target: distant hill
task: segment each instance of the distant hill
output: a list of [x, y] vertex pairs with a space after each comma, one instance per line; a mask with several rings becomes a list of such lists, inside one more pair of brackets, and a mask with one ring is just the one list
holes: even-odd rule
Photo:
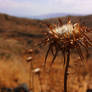
[[[25, 41], [27, 45], [29, 42], [33, 45], [34, 43], [38, 41], [44, 37], [43, 32], [46, 31], [47, 31], [47, 27], [46, 24], [49, 23], [47, 24], [57, 23], [58, 21], [58, 19], [56, 18], [51, 18], [43, 20], [30, 19], [24, 18], [20, 18], [11, 16], [4, 14], [0, 14], [0, 36], [3, 37], [18, 39], [18, 40], [21, 39], [21, 43], [23, 41], [24, 43]], [[90, 28], [92, 28], [92, 15], [88, 15], [90, 16], [71, 16], [72, 21], [74, 22], [78, 22], [81, 21], [79, 22], [86, 25]], [[67, 18], [67, 16], [65, 17], [59, 17], [62, 19], [63, 23], [65, 23]], [[30, 42], [31, 40], [32, 42], [32, 43]]]
[[[51, 13], [51, 14], [45, 14], [46, 15], [32, 16], [33, 19], [50, 19], [50, 18], [56, 18], [56, 17], [64, 17], [64, 16], [79, 16], [78, 14], [69, 14], [69, 13]], [[80, 15], [80, 16], [82, 16]], [[29, 17], [29, 18], [31, 18]]]
[[62, 13], [53, 13], [51, 14], [41, 15], [37, 16], [33, 16], [32, 18], [37, 19], [46, 19], [59, 17], [68, 16], [70, 14]]

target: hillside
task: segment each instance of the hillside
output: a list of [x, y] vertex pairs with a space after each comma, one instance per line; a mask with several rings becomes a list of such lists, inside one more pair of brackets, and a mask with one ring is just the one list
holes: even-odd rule
[[[11, 16], [4, 14], [0, 14], [0, 37], [6, 39], [13, 39], [17, 41], [22, 44], [25, 44], [26, 48], [29, 47], [34, 47], [34, 44], [40, 43], [39, 42], [44, 36], [43, 34], [46, 30], [47, 32], [47, 28], [46, 24], [53, 24], [58, 22], [58, 18], [47, 19], [43, 20], [36, 20], [23, 18], [19, 18]], [[92, 28], [92, 16], [90, 15], [88, 16], [71, 16], [72, 21], [75, 22], [79, 22], [79, 20], [81, 24], [85, 24], [87, 27]], [[67, 18], [68, 17], [61, 17], [61, 18], [64, 24], [66, 22]]]
[[[51, 55], [49, 56], [50, 58], [48, 58], [47, 69], [44, 69], [46, 71], [43, 71], [43, 68], [42, 65], [44, 61], [44, 57], [46, 52], [46, 49], [43, 49], [42, 51], [42, 47], [35, 47], [44, 37], [43, 33], [48, 30], [46, 24], [53, 24], [58, 22], [58, 18], [47, 19], [43, 20], [36, 20], [23, 18], [19, 18], [11, 16], [4, 14], [0, 14], [0, 87], [15, 87], [20, 84], [22, 83], [26, 83], [29, 87], [30, 89], [30, 82], [29, 84], [30, 78], [29, 74], [30, 72], [30, 65], [26, 60], [27, 57], [32, 56], [33, 58], [33, 67], [34, 69], [38, 67], [42, 68], [41, 73], [41, 80], [43, 89], [45, 90], [45, 89], [50, 92], [61, 92], [61, 89], [63, 92], [63, 86], [62, 81], [63, 83], [63, 78], [62, 74], [64, 73], [63, 61], [62, 57], [59, 53], [59, 57], [56, 60], [56, 61], [51, 70], [51, 72], [48, 72], [50, 67], [49, 65], [51, 60]], [[78, 92], [83, 92], [82, 89], [86, 90], [85, 89], [85, 84], [87, 88], [87, 85], [91, 84], [92, 87], [92, 84], [90, 80], [92, 79], [92, 71], [91, 73], [92, 67], [91, 69], [92, 63], [92, 48], [89, 48], [89, 53], [91, 54], [87, 63], [84, 67], [81, 63], [81, 62], [78, 56], [74, 51], [71, 56], [72, 57], [71, 61], [71, 65], [70, 72], [73, 68], [74, 75], [71, 76], [73, 77], [72, 79], [70, 75], [69, 78], [69, 84], [70, 82], [69, 88], [69, 92], [71, 92], [72, 89], [73, 91], [74, 92], [75, 92], [74, 90], [78, 90], [79, 88], [79, 91], [75, 91]], [[90, 16], [71, 16], [72, 21], [75, 22], [79, 22], [79, 20], [81, 24], [84, 24], [90, 28], [92, 28], [92, 15], [88, 15]], [[35, 50], [32, 54], [28, 54], [25, 52], [29, 49], [31, 49]], [[65, 23], [67, 18], [68, 17], [61, 17], [62, 21]], [[92, 34], [89, 34], [89, 35], [92, 40]], [[80, 67], [78, 68], [75, 67]], [[87, 83], [85, 82], [88, 81]], [[78, 62], [79, 60], [80, 62]], [[76, 81], [73, 81], [74, 80]]]
[[[20, 40], [27, 43], [28, 43], [29, 40], [29, 42], [35, 39], [37, 40], [43, 37], [43, 31], [44, 33], [47, 29], [46, 23], [51, 24], [53, 23], [53, 24], [58, 22], [58, 19], [57, 18], [47, 19], [40, 21], [42, 20], [36, 20], [23, 18], [19, 18], [11, 16], [9, 16], [5, 14], [0, 14], [0, 22], [1, 20], [0, 25], [0, 35], [7, 38], [22, 39], [24, 40]], [[75, 22], [79, 22], [80, 20], [80, 23], [85, 24], [87, 27], [92, 28], [92, 15], [88, 15], [90, 16], [77, 16], [79, 17], [75, 16], [71, 16], [72, 21]], [[61, 17], [61, 18], [64, 24], [66, 21], [67, 17]]]

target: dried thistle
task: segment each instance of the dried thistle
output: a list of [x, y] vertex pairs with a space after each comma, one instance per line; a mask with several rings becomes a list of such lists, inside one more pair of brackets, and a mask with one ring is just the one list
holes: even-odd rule
[[[85, 50], [88, 56], [88, 47], [91, 46], [92, 46], [92, 42], [87, 35], [87, 33], [91, 32], [91, 30], [90, 30], [85, 26], [81, 25], [78, 23], [72, 24], [71, 20], [70, 19], [69, 17], [68, 20], [66, 24], [63, 24], [61, 20], [62, 19], [58, 19], [59, 23], [58, 24], [53, 26], [48, 24], [47, 25], [49, 30], [48, 30], [46, 34], [46, 38], [42, 41], [42, 44], [46, 45], [47, 43], [48, 45], [49, 46], [46, 54], [45, 59], [44, 65], [46, 64], [47, 58], [50, 51], [52, 52], [53, 58], [51, 62], [51, 66], [54, 62], [56, 57], [60, 51], [63, 53], [64, 60], [64, 64], [66, 65], [65, 69], [64, 80], [64, 92], [67, 92], [67, 73], [70, 59], [70, 55], [71, 51], [72, 50], [76, 49], [78, 53], [78, 54], [80, 57], [81, 61], [84, 61], [85, 60], [83, 55], [82, 52], [81, 47], [85, 48]], [[67, 62], [66, 59], [66, 53], [67, 55]]]

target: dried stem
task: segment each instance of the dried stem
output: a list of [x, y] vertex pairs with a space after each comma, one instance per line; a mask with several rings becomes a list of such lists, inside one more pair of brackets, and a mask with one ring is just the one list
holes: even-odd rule
[[30, 65], [30, 74], [31, 80], [29, 82], [29, 87], [31, 87], [31, 90], [34, 91], [34, 81], [33, 76], [34, 78], [33, 74], [32, 70], [33, 72], [33, 62], [31, 60]]
[[67, 78], [68, 72], [67, 74], [69, 65], [70, 57], [70, 50], [68, 50], [67, 56], [67, 60], [65, 68], [64, 79], [64, 92], [67, 92]]

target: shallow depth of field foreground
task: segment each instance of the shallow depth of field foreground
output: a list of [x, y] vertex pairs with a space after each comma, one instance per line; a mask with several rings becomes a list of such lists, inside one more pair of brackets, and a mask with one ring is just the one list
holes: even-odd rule
[[[31, 92], [31, 90], [34, 92], [64, 92], [64, 70], [65, 68], [62, 54], [63, 53], [59, 52], [57, 57], [56, 57], [55, 61], [52, 66], [53, 67], [50, 66], [52, 58], [52, 54], [50, 51], [45, 67], [43, 66], [44, 62], [45, 55], [48, 48], [47, 46], [45, 47], [37, 45], [38, 44], [39, 44], [41, 40], [45, 38], [44, 32], [45, 33], [48, 29], [49, 28], [45, 25], [48, 24], [53, 24], [58, 23], [57, 18], [53, 19], [41, 20], [37, 20], [21, 18], [10, 16], [4, 14], [0, 14], [0, 21], [4, 21], [2, 22], [0, 22], [0, 89], [3, 88], [15, 88], [23, 84], [27, 84], [25, 85], [27, 86], [29, 91]], [[88, 51], [87, 62], [82, 62], [79, 56], [76, 51], [77, 50], [72, 51], [70, 57], [70, 62], [68, 74], [68, 83], [67, 88], [68, 92], [87, 92], [88, 89], [92, 90], [92, 48], [90, 47], [89, 46]], [[91, 15], [89, 16], [79, 16], [75, 17], [71, 16], [71, 21], [72, 19], [73, 23], [81, 21], [80, 22], [80, 24], [85, 24], [88, 28], [92, 29], [92, 17]], [[85, 48], [82, 48], [82, 53], [83, 51], [84, 58], [86, 58]], [[66, 23], [66, 17], [61, 17], [63, 23]], [[87, 37], [88, 36], [92, 41], [92, 33], [88, 33]]]

